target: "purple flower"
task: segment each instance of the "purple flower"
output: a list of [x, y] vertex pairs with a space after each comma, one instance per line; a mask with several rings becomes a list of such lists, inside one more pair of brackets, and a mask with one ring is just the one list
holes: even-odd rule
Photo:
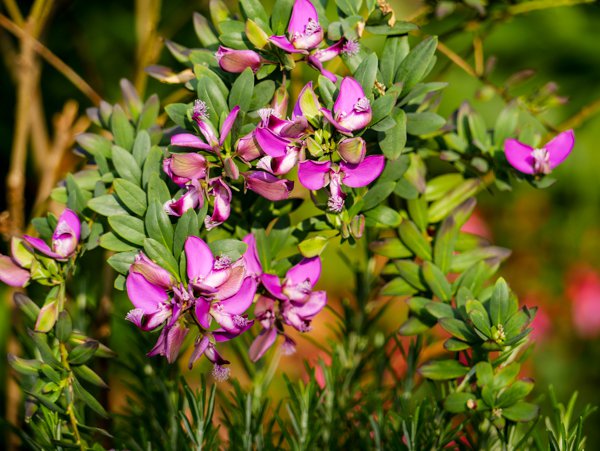
[[80, 221], [76, 213], [69, 209], [65, 209], [58, 219], [57, 225], [52, 237], [50, 247], [45, 241], [40, 238], [32, 237], [24, 234], [23, 239], [36, 250], [47, 256], [56, 260], [63, 261], [68, 260], [75, 252], [80, 239], [81, 225]]
[[358, 137], [354, 137], [352, 138], [346, 138], [339, 142], [338, 147], [338, 152], [341, 158], [347, 163], [353, 164], [357, 164], [361, 163], [364, 159], [366, 154], [366, 142], [362, 138]]
[[163, 170], [173, 181], [173, 182], [182, 187], [189, 183], [193, 180], [197, 180], [205, 178], [207, 171], [207, 162], [204, 156], [197, 153], [187, 153], [183, 154], [179, 153], [173, 153], [171, 156], [163, 160]]
[[223, 181], [221, 177], [217, 177], [208, 181], [208, 195], [213, 198], [213, 210], [212, 215], [205, 218], [205, 226], [207, 230], [211, 230], [226, 221], [230, 217], [231, 208], [232, 192], [228, 185]]
[[215, 56], [219, 65], [224, 71], [234, 73], [240, 73], [249, 67], [255, 72], [259, 69], [263, 61], [259, 54], [251, 50], [236, 50], [222, 46], [221, 45], [215, 55]]
[[339, 131], [345, 133], [351, 133], [367, 126], [372, 118], [372, 111], [369, 99], [365, 95], [361, 85], [354, 79], [350, 77], [345, 77], [341, 83], [338, 96], [333, 106], [333, 114], [330, 110], [323, 108], [321, 110], [327, 120]]
[[256, 240], [253, 234], [250, 233], [244, 237], [243, 242], [247, 244], [247, 249], [243, 256], [247, 276], [254, 277], [258, 281], [263, 273], [262, 267], [259, 259], [256, 244]]
[[249, 171], [243, 174], [246, 188], [259, 194], [269, 200], [274, 201], [283, 200], [289, 198], [290, 193], [293, 189], [294, 183], [289, 180], [279, 178], [267, 172], [261, 171]]
[[[282, 283], [276, 275], [262, 274], [262, 281], [264, 286], [269, 292], [271, 296], [259, 296], [254, 311], [256, 319], [262, 325], [262, 330], [251, 345], [248, 356], [254, 361], [259, 360], [274, 343], [278, 334], [284, 336], [284, 349], [286, 353], [294, 352], [295, 344], [293, 340], [284, 333], [284, 325], [290, 326], [301, 332], [309, 332], [312, 319], [323, 309], [327, 302], [326, 291], [312, 291], [319, 277], [321, 269], [320, 258], [303, 259], [297, 266], [291, 267]], [[276, 301], [278, 308], [276, 312]]]
[[295, 0], [287, 31], [287, 36], [271, 36], [269, 39], [273, 44], [289, 53], [308, 53], [307, 51], [316, 47], [323, 41], [324, 33], [319, 21], [318, 14], [312, 3], [308, 0]]
[[543, 147], [539, 148], [533, 148], [520, 142], [515, 139], [507, 139], [504, 144], [505, 155], [510, 165], [522, 173], [533, 175], [545, 175], [551, 173], [551, 171], [565, 160], [573, 149], [575, 139], [573, 130], [569, 130], [559, 134]]
[[333, 212], [340, 212], [343, 208], [346, 195], [342, 190], [342, 185], [354, 188], [362, 187], [366, 186], [376, 179], [382, 173], [385, 163], [385, 159], [382, 155], [367, 156], [361, 163], [355, 164], [346, 163], [342, 161], [335, 165], [328, 161], [318, 162], [307, 160], [300, 162], [298, 170], [298, 177], [303, 186], [311, 190], [317, 190], [329, 185], [330, 195], [328, 202], [328, 208]]
[[179, 322], [175, 322], [172, 326], [168, 326], [164, 327], [154, 347], [148, 352], [147, 356], [151, 357], [157, 355], [161, 355], [166, 357], [168, 362], [171, 363], [175, 362], [178, 356], [179, 352], [184, 340], [190, 330]]
[[23, 287], [27, 285], [31, 277], [29, 269], [31, 266], [34, 256], [23, 244], [23, 240], [19, 238], [13, 237], [11, 241], [11, 256], [0, 255], [0, 281], [10, 286], [17, 287]]
[[173, 199], [168, 201], [164, 204], [164, 208], [167, 214], [178, 217], [182, 216], [187, 210], [197, 208], [198, 206], [202, 207], [204, 204], [204, 198], [197, 180], [194, 180], [187, 185], [187, 190], [177, 199]]
[[196, 122], [203, 137], [204, 141], [194, 134], [186, 133], [176, 134], [171, 137], [171, 145], [175, 146], [195, 148], [212, 152], [219, 154], [222, 147], [231, 130], [240, 110], [239, 106], [234, 107], [222, 123], [218, 134], [208, 119], [207, 105], [202, 100], [196, 100], [192, 117]]
[[261, 150], [258, 146], [254, 138], [254, 131], [244, 136], [239, 139], [236, 145], [236, 153], [244, 162], [248, 163], [262, 156], [263, 154]]

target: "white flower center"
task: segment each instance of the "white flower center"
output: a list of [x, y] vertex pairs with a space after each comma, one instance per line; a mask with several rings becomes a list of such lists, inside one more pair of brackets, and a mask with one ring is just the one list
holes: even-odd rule
[[359, 99], [355, 105], [354, 106], [354, 110], [357, 112], [365, 112], [369, 110], [370, 108], [370, 102], [368, 98], [366, 97], [362, 97], [364, 98]]
[[548, 151], [544, 148], [538, 149], [537, 148], [532, 151], [531, 155], [534, 161], [534, 171], [539, 174], [548, 174], [551, 172], [550, 163], [550, 156]]
[[345, 43], [342, 48], [342, 53], [347, 55], [350, 56], [356, 55], [360, 50], [360, 45], [357, 41], [353, 40], [350, 40]]
[[199, 99], [197, 99], [194, 104], [192, 116], [194, 120], [205, 120], [209, 118], [208, 108], [205, 102]]

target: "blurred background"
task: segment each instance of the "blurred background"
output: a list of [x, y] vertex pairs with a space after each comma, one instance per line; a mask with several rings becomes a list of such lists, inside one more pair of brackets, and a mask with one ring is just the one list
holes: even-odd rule
[[[576, 148], [567, 162], [556, 170], [557, 183], [541, 191], [523, 183], [513, 191], [481, 194], [476, 219], [469, 224], [471, 230], [514, 252], [501, 271], [524, 303], [540, 307], [535, 323], [534, 345], [527, 373], [536, 379], [539, 394], [554, 384], [559, 398], [566, 399], [576, 389], [584, 401], [600, 405], [600, 171], [600, 113], [600, 83], [600, 4], [594, 2], [582, 5], [535, 11], [499, 20], [492, 26], [486, 25], [482, 31], [485, 60], [493, 56], [496, 62], [487, 79], [498, 87], [517, 72], [532, 69], [534, 73], [511, 91], [515, 97], [541, 89], [565, 98], [566, 102], [539, 116], [556, 127], [590, 108], [571, 124], [576, 125]], [[146, 95], [157, 92], [163, 100], [177, 89], [147, 78], [142, 68], [157, 62], [177, 68], [177, 63], [164, 49], [164, 37], [190, 47], [198, 46], [192, 23], [193, 11], [206, 12], [208, 1], [154, 0], [88, 2], [64, 0], [53, 2], [38, 40], [82, 77], [93, 91], [85, 95], [59, 71], [36, 58], [32, 66], [14, 53], [20, 48], [9, 23], [20, 24], [14, 5], [26, 16], [33, 2], [6, 0], [0, 8], [0, 50], [4, 61], [0, 75], [0, 178], [3, 182], [0, 211], [6, 210], [4, 185], [11, 163], [11, 153], [16, 135], [17, 93], [25, 70], [36, 72], [25, 111], [31, 119], [30, 142], [33, 158], [28, 158], [25, 202], [28, 215], [42, 203], [36, 200], [54, 152], [63, 152], [57, 172], [73, 169], [79, 160], [68, 152], [74, 134], [88, 126], [84, 119], [78, 119], [93, 102], [95, 93], [113, 104], [120, 99], [119, 80], [127, 77]], [[429, 78], [448, 81], [438, 112], [449, 117], [467, 98], [492, 127], [504, 101], [440, 53], [438, 67]], [[443, 43], [471, 64], [474, 15], [467, 11], [462, 32], [446, 33], [448, 21], [435, 21], [421, 29], [424, 34], [439, 34]], [[326, 250], [322, 287], [328, 289], [334, 305], [348, 290], [347, 275], [335, 248]], [[139, 333], [121, 320], [129, 302], [120, 295], [115, 298], [111, 344], [118, 351], [125, 333]], [[284, 372], [299, 378], [305, 370], [301, 357], [315, 358], [314, 346], [300, 338], [298, 355], [284, 358]], [[11, 320], [10, 300], [4, 287], [0, 287], [0, 354], [5, 355]], [[391, 2], [399, 18], [417, 18], [428, 5], [412, 0]], [[311, 339], [324, 342], [330, 334], [331, 312], [316, 318]], [[406, 313], [400, 302], [385, 321], [390, 330], [398, 326]], [[600, 430], [589, 428], [589, 449], [600, 449]], [[7, 387], [6, 364], [0, 365], [1, 387]], [[0, 216], [1, 233], [6, 237], [10, 232], [4, 216]], [[190, 383], [205, 368], [201, 366], [188, 376]], [[5, 409], [7, 392], [2, 388], [1, 410]], [[276, 377], [274, 391], [283, 384]], [[6, 253], [6, 242], [1, 243], [0, 252]], [[120, 392], [112, 388], [113, 398]]]

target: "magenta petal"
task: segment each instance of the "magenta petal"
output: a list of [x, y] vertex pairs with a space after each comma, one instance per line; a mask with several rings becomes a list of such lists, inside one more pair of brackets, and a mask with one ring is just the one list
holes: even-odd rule
[[526, 174], [533, 174], [535, 173], [533, 156], [531, 154], [534, 149], [529, 146], [524, 144], [515, 139], [510, 138], [504, 141], [504, 147], [505, 155], [510, 165], [519, 171]]
[[236, 146], [236, 152], [240, 157], [240, 158], [246, 162], [252, 161], [262, 155], [261, 150], [257, 145], [254, 138], [254, 133], [252, 132], [238, 140]]
[[208, 231], [226, 221], [229, 217], [231, 210], [231, 205], [232, 193], [228, 185], [224, 183], [221, 177], [210, 181], [211, 188], [210, 192], [214, 198], [214, 206], [212, 215], [205, 218], [205, 225]]
[[188, 179], [202, 179], [206, 176], [207, 162], [204, 156], [197, 153], [187, 153], [183, 154], [172, 154], [170, 158], [164, 161], [170, 160], [170, 164], [169, 166], [171, 171], [174, 175]]
[[227, 299], [233, 296], [240, 291], [245, 277], [245, 269], [241, 266], [233, 267], [228, 278], [218, 288], [214, 295], [218, 299]]
[[136, 308], [140, 309], [146, 314], [150, 314], [154, 313], [158, 310], [161, 303], [168, 300], [168, 294], [166, 289], [148, 282], [142, 275], [135, 272], [130, 272], [126, 281], [126, 287], [129, 299]]
[[277, 158], [272, 158], [270, 162], [270, 169], [273, 174], [278, 175], [282, 175], [286, 174], [292, 170], [297, 164], [299, 156], [300, 149], [296, 147], [288, 148], [288, 152], [285, 156]]
[[321, 273], [321, 262], [320, 257], [313, 257], [311, 258], [305, 258], [296, 265], [289, 269], [286, 276], [287, 281], [295, 285], [300, 284], [309, 279], [312, 288], [317, 282]]
[[353, 111], [354, 107], [359, 100], [365, 97], [365, 94], [361, 85], [354, 79], [350, 77], [345, 77], [341, 83], [339, 93], [333, 107], [333, 111], [337, 117], [341, 113], [349, 114]]
[[260, 171], [251, 171], [251, 172], [244, 174], [247, 189], [251, 190], [272, 201], [277, 201], [287, 199], [293, 187], [293, 182], [289, 180], [279, 178], [266, 172]]
[[212, 150], [211, 146], [202, 141], [198, 136], [192, 134], [186, 133], [176, 134], [171, 137], [171, 145], [175, 146], [196, 148], [204, 150]]
[[282, 292], [282, 288], [281, 283], [279, 279], [276, 275], [271, 274], [263, 273], [261, 279], [263, 285], [274, 297], [278, 299], [283, 300], [287, 299]]
[[262, 267], [257, 253], [256, 240], [253, 234], [249, 233], [250, 234], [246, 235], [242, 241], [247, 244], [247, 249], [243, 256], [244, 261], [246, 269], [246, 273], [250, 276], [259, 277], [262, 273]]
[[351, 130], [343, 126], [337, 121], [335, 119], [333, 116], [331, 111], [327, 109], [323, 108], [322, 107], [320, 111], [321, 111], [327, 121], [331, 123], [335, 128], [343, 133], [351, 133]]
[[263, 329], [260, 333], [255, 339], [251, 345], [249, 349], [249, 356], [251, 360], [255, 362], [261, 358], [274, 343], [277, 337], [277, 331], [273, 328], [268, 329]]
[[299, 306], [295, 306], [297, 314], [301, 317], [306, 320], [310, 320], [320, 312], [325, 306], [327, 302], [327, 296], [325, 291], [314, 291], [310, 296], [308, 300], [303, 305]]
[[289, 53], [306, 53], [306, 51], [301, 49], [296, 49], [288, 39], [286, 36], [272, 36], [268, 39], [271, 43]]
[[10, 257], [4, 255], [0, 255], [0, 281], [10, 286], [17, 287], [24, 287], [30, 279], [30, 273], [16, 264]]
[[171, 363], [175, 362], [179, 353], [179, 351], [189, 331], [189, 329], [177, 323], [169, 329], [166, 340], [166, 357], [168, 362]]
[[237, 293], [230, 297], [219, 302], [226, 313], [233, 315], [241, 315], [249, 308], [253, 301], [257, 288], [257, 282], [251, 277], [246, 277]]
[[235, 73], [240, 73], [249, 67], [255, 72], [261, 67], [262, 60], [259, 54], [251, 50], [239, 50], [231, 49], [226, 47], [220, 46], [215, 55], [220, 66], [225, 71]]
[[191, 236], [186, 239], [184, 247], [185, 251], [187, 266], [187, 274], [190, 281], [206, 277], [213, 268], [214, 260], [212, 252], [207, 244], [201, 239], [195, 236]]
[[170, 288], [175, 282], [175, 281], [171, 273], [155, 263], [151, 260], [141, 251], [136, 257], [134, 262], [130, 268], [130, 272], [135, 272], [140, 274], [148, 281], [152, 284], [160, 286], [164, 288]]
[[385, 166], [385, 157], [381, 155], [367, 156], [360, 164], [351, 164], [341, 161], [339, 165], [344, 174], [342, 181], [343, 184], [349, 187], [356, 188], [366, 186], [379, 177]]
[[203, 298], [196, 299], [196, 301], [194, 310], [195, 316], [199, 324], [205, 329], [209, 329], [210, 325], [210, 309], [211, 303]]
[[210, 342], [209, 338], [206, 336], [199, 337], [195, 339], [194, 349], [190, 357], [188, 364], [188, 369], [192, 369], [193, 365], [204, 353]]
[[274, 134], [273, 132], [266, 128], [258, 127], [254, 133], [255, 140], [262, 150], [263, 152], [272, 157], [281, 157], [286, 155], [289, 141], [282, 138]]
[[312, 20], [317, 23], [319, 22], [318, 14], [313, 4], [308, 0], [295, 0], [287, 30], [290, 36], [297, 34], [304, 34], [306, 25]]
[[34, 237], [27, 235], [23, 235], [23, 239], [31, 246], [38, 251], [54, 259], [58, 259], [60, 260], [64, 259], [64, 257], [52, 251], [46, 242], [40, 238]]
[[348, 42], [343, 37], [341, 40], [329, 47], [321, 50], [316, 51], [313, 55], [313, 57], [322, 63], [331, 60], [337, 56], [341, 53], [345, 43]]
[[219, 145], [222, 146], [225, 140], [229, 134], [234, 123], [237, 117], [240, 110], [240, 106], [235, 106], [228, 115], [221, 126], [220, 133]]
[[197, 122], [199, 128], [205, 139], [210, 145], [210, 149], [217, 146], [219, 142], [217, 138], [215, 130], [210, 123], [201, 120]]
[[553, 168], [562, 163], [568, 156], [571, 152], [574, 146], [575, 139], [573, 130], [567, 130], [569, 131], [562, 132], [545, 145], [545, 147], [549, 154], [550, 162], [550, 167]]
[[65, 209], [61, 215], [58, 219], [56, 228], [52, 239], [56, 239], [59, 235], [68, 234], [72, 235], [75, 243], [79, 243], [81, 228], [81, 223], [77, 214], [73, 211], [69, 209]]
[[310, 190], [317, 190], [323, 188], [326, 184], [326, 177], [330, 170], [332, 164], [328, 161], [316, 162], [310, 160], [306, 160], [299, 163], [298, 168], [298, 176], [299, 180], [303, 186]]
[[198, 189], [194, 187], [190, 187], [187, 192], [182, 195], [179, 199], [175, 200], [167, 201], [164, 206], [165, 211], [172, 216], [180, 217], [187, 211], [191, 209], [195, 209], [199, 205], [201, 197]]
[[234, 331], [228, 331], [223, 328], [217, 329], [212, 332], [215, 342], [223, 342], [228, 341], [240, 335], [250, 329], [254, 323], [254, 319], [246, 322], [246, 324], [240, 328], [239, 328]]

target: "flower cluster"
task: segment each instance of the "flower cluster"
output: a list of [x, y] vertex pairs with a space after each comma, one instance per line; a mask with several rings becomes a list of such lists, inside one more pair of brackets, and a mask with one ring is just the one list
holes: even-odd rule
[[[234, 260], [228, 255], [215, 256], [206, 242], [195, 236], [187, 237], [184, 247], [187, 280], [179, 280], [172, 274], [152, 261], [142, 251], [137, 255], [129, 270], [126, 282], [127, 293], [135, 308], [128, 313], [126, 318], [142, 330], [149, 331], [163, 326], [157, 342], [148, 355], [163, 355], [170, 362], [174, 362], [191, 327], [198, 329], [189, 363], [190, 368], [203, 354], [214, 364], [214, 376], [221, 379], [228, 377], [228, 370], [223, 366], [229, 363], [215, 348], [216, 343], [230, 340], [247, 331], [254, 323], [248, 313], [261, 284], [268, 291], [260, 295], [254, 314], [268, 332], [263, 331], [251, 348], [250, 355], [256, 361], [274, 342], [278, 332], [286, 337], [286, 344], [294, 342], [283, 332], [283, 324], [287, 324], [302, 332], [310, 330], [310, 321], [326, 304], [325, 291], [311, 292], [320, 275], [320, 260], [316, 258], [303, 260], [290, 270], [283, 285], [279, 284], [277, 276], [263, 273], [257, 254], [254, 237], [250, 234], [243, 239], [247, 246], [246, 252]], [[277, 314], [273, 310], [274, 297], [281, 303]], [[272, 338], [267, 343], [261, 336], [272, 333]], [[270, 301], [269, 318], [263, 305]]]

